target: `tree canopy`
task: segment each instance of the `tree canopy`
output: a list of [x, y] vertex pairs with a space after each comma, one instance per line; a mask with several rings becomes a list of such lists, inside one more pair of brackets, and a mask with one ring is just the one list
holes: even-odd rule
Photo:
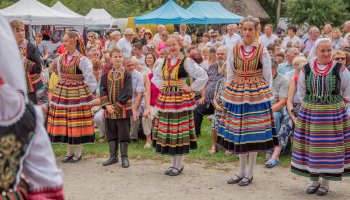
[[323, 26], [327, 22], [329, 22], [336, 26], [340, 25], [349, 18], [349, 13], [348, 9], [350, 5], [348, 0], [286, 0], [285, 4], [286, 6], [286, 11], [284, 16], [288, 17], [290, 22], [297, 24], [301, 24], [305, 22], [309, 23], [310, 25], [314, 25], [319, 27]]

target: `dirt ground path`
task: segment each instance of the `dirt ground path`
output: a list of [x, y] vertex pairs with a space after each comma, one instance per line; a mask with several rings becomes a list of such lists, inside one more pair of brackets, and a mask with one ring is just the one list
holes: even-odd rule
[[346, 179], [342, 182], [332, 182], [330, 192], [327, 197], [317, 197], [314, 195], [307, 195], [304, 191], [308, 183], [307, 179], [291, 173], [289, 168], [277, 167], [273, 169], [267, 169], [260, 165], [256, 166], [256, 171], [253, 183], [247, 187], [240, 187], [236, 185], [230, 185], [226, 184], [226, 180], [237, 170], [237, 163], [227, 164], [222, 164], [210, 167], [203, 163], [198, 163], [190, 164], [185, 162], [185, 168], [182, 175], [175, 177], [170, 177], [163, 174], [168, 165], [159, 161], [145, 160], [131, 160], [131, 167], [127, 169], [122, 168], [120, 163], [112, 166], [102, 167], [103, 158], [96, 158], [92, 159], [87, 159], [77, 164], [62, 164], [57, 161], [59, 168], [63, 169], [65, 180], [65, 191], [66, 199], [71, 200], [117, 200], [121, 199], [126, 200], [156, 200], [160, 199], [165, 200], [170, 199], [193, 200], [251, 200], [255, 199], [264, 200], [290, 200], [301, 199], [305, 200], [326, 199], [339, 200], [350, 199], [350, 179]]

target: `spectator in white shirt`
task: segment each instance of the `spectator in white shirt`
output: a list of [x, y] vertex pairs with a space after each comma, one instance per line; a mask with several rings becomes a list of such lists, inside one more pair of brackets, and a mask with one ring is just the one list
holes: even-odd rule
[[217, 41], [219, 33], [217, 31], [211, 32], [210, 37], [211, 39], [208, 43], [207, 41], [206, 47], [212, 48], [210, 47], [216, 47], [217, 49], [217, 47], [222, 45], [220, 41], [219, 43], [218, 39]]
[[127, 28], [124, 33], [124, 37], [118, 41], [117, 45], [118, 49], [120, 49], [123, 53], [124, 58], [129, 58], [131, 57], [132, 49], [131, 40], [133, 39], [134, 33], [132, 28]]
[[223, 37], [222, 44], [223, 45], [227, 47], [228, 49], [232, 49], [234, 45], [240, 42], [241, 41], [241, 37], [237, 34], [235, 34], [237, 27], [237, 25], [235, 24], [229, 24], [227, 27], [227, 34]]
[[191, 46], [192, 41], [191, 38], [188, 34], [186, 34], [187, 29], [187, 25], [185, 24], [181, 24], [180, 27], [180, 34], [179, 36], [183, 39], [184, 43], [183, 41], [183, 46], [185, 49], [190, 46]]
[[113, 31], [113, 32], [109, 34], [109, 39], [105, 44], [105, 49], [108, 49], [109, 47], [117, 44], [121, 37], [121, 33], [118, 31]]
[[143, 45], [139, 42], [132, 45], [132, 47], [133, 56], [136, 56], [134, 57], [138, 60], [138, 64], [143, 65], [141, 66], [146, 66], [145, 57], [146, 56], [142, 54], [142, 51]]
[[350, 20], [348, 21], [346, 21], [343, 26], [344, 34], [343, 42], [342, 42], [341, 46], [342, 48], [349, 47], [350, 47], [350, 43], [348, 38], [350, 38]]
[[265, 34], [259, 37], [259, 42], [264, 45], [263, 46], [267, 47], [269, 44], [273, 44], [276, 39], [278, 39], [278, 35], [277, 37], [274, 33], [273, 35], [273, 26], [270, 24], [266, 24], [264, 28], [264, 32]]
[[294, 26], [289, 26], [287, 30], [288, 36], [286, 36], [283, 40], [281, 48], [285, 50], [286, 50], [287, 44], [288, 42], [292, 42], [292, 46], [293, 45], [296, 43], [300, 43], [300, 44], [302, 43], [299, 37], [296, 36], [297, 28]]
[[156, 44], [161, 38], [161, 33], [164, 31], [166, 31], [166, 27], [164, 25], [160, 24], [161, 25], [158, 25], [157, 29], [157, 33], [154, 35], [153, 40], [154, 44]]

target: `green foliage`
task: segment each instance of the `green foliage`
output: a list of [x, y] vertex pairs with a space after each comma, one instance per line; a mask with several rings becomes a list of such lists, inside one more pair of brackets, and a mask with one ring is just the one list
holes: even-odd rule
[[[168, 1], [166, 0], [60, 0], [63, 4], [72, 10], [82, 15], [86, 15], [90, 10], [92, 8], [103, 8], [107, 10], [112, 16], [118, 18], [138, 16], [146, 13], [158, 8], [162, 5]], [[0, 9], [12, 5], [19, 0], [0, 0]], [[186, 8], [194, 2], [194, 0], [175, 0], [178, 4], [184, 8]], [[51, 7], [51, 6], [55, 4], [58, 0], [38, 0], [42, 3]]]
[[305, 22], [309, 23], [310, 25], [314, 25], [320, 27], [326, 22], [330, 22], [337, 26], [342, 24], [349, 17], [349, 13], [346, 8], [349, 8], [349, 1], [343, 0], [286, 0], [285, 5], [287, 9], [285, 15], [289, 17], [291, 22], [297, 24], [301, 24]]
[[[277, 12], [278, 2], [279, 0], [257, 0], [259, 1], [261, 5], [268, 14], [270, 17], [270, 23], [277, 24]], [[280, 0], [281, 2], [281, 8], [280, 13], [282, 17], [285, 12], [286, 10], [286, 6], [284, 6], [285, 2], [285, 0]]]

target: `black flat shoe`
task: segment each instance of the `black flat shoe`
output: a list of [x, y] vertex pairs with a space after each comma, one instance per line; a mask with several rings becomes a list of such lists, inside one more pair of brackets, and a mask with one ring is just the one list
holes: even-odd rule
[[316, 196], [323, 196], [327, 195], [329, 187], [328, 189], [327, 187], [327, 189], [323, 187], [319, 187], [317, 191], [316, 192]]
[[124, 168], [128, 168], [130, 165], [129, 161], [127, 157], [122, 157], [121, 159], [122, 163], [122, 167]]
[[227, 182], [227, 184], [236, 184], [240, 182], [243, 178], [242, 178], [237, 175], [235, 175], [235, 177], [230, 178]]
[[177, 176], [181, 174], [183, 170], [183, 166], [181, 169], [173, 168], [173, 170], [169, 172], [169, 176]]
[[319, 189], [321, 184], [316, 185], [318, 186], [308, 186], [307, 190], [306, 191], [307, 194], [315, 194], [318, 190]]
[[105, 166], [108, 166], [113, 164], [118, 163], [118, 157], [114, 156], [113, 156], [109, 157], [110, 158], [106, 161], [102, 163], [104, 164], [101, 165]]
[[166, 175], [170, 175], [168, 174], [175, 168], [173, 167], [169, 167], [165, 172], [164, 174]]
[[82, 157], [82, 155], [78, 156], [76, 155], [75, 154], [69, 162], [72, 163], [76, 163], [80, 161]]
[[253, 177], [250, 178], [250, 179], [246, 177], [245, 177], [240, 181], [239, 181], [238, 185], [241, 186], [247, 186], [251, 184], [253, 180]]
[[61, 161], [63, 163], [67, 163], [73, 158], [74, 154], [73, 154], [70, 156], [66, 155], [66, 157], [65, 155]]

